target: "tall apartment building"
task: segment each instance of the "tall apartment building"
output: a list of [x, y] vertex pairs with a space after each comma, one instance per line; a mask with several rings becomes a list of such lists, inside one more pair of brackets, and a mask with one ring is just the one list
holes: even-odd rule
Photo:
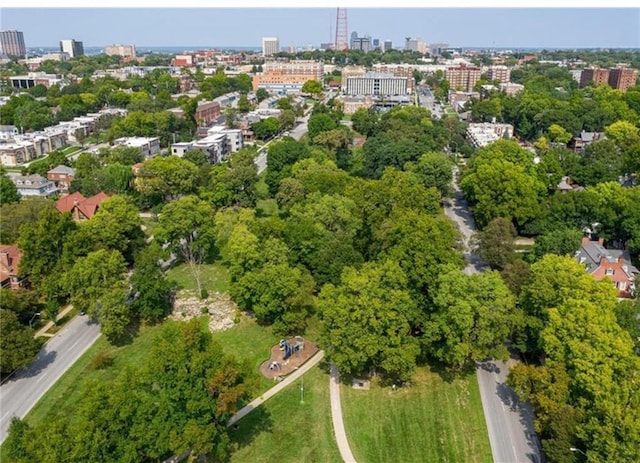
[[394, 95], [405, 95], [409, 93], [407, 83], [408, 79], [404, 77], [396, 77], [390, 74], [367, 73], [363, 76], [347, 77], [346, 94], [351, 95], [383, 95], [387, 96]]
[[631, 69], [622, 67], [618, 67], [610, 70], [608, 83], [611, 87], [624, 92], [630, 87], [635, 86], [638, 78], [638, 71]]
[[135, 58], [136, 54], [135, 45], [126, 45], [116, 44], [105, 47], [105, 54], [109, 56], [120, 56], [126, 58]]
[[487, 72], [488, 81], [491, 82], [498, 80], [501, 83], [508, 83], [510, 80], [510, 70], [507, 66], [499, 65], [497, 66], [490, 66]]
[[273, 61], [264, 62], [263, 69], [264, 74], [278, 74], [285, 75], [308, 76], [308, 80], [315, 80], [322, 81], [324, 71], [324, 67], [322, 63], [312, 60], [295, 60], [287, 62]]
[[393, 44], [391, 40], [385, 40], [383, 44], [383, 50], [385, 51], [389, 51], [393, 49]]
[[60, 53], [66, 53], [72, 58], [78, 57], [84, 55], [83, 41], [76, 41], [72, 39], [66, 39], [60, 41]]
[[593, 68], [585, 68], [582, 72], [580, 80], [580, 87], [583, 88], [593, 82], [596, 86], [608, 84], [613, 88], [624, 92], [630, 87], [636, 85], [638, 75], [638, 71], [624, 67], [617, 67], [609, 69]]
[[277, 53], [280, 51], [279, 40], [277, 37], [262, 37], [262, 52], [263, 56], [269, 56]]
[[445, 70], [445, 78], [450, 84], [450, 89], [462, 89], [463, 91], [470, 92], [481, 77], [481, 70], [479, 67], [471, 66], [467, 66], [463, 64], [457, 67], [450, 67]]
[[2, 53], [9, 56], [26, 57], [26, 47], [23, 32], [15, 30], [10, 30], [8, 31], [0, 31], [0, 45], [2, 49]]
[[593, 82], [596, 86], [601, 85], [608, 84], [609, 80], [609, 76], [610, 72], [609, 69], [591, 68], [585, 68], [582, 72], [580, 80], [580, 87], [582, 88], [586, 87], [589, 83]]

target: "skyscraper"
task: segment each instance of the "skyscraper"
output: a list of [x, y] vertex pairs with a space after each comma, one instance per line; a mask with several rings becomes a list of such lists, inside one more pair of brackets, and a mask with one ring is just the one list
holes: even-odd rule
[[383, 47], [384, 51], [388, 51], [393, 49], [393, 45], [391, 40], [385, 40], [384, 43]]
[[23, 32], [15, 30], [11, 30], [7, 31], [0, 31], [0, 45], [2, 49], [2, 54], [12, 56], [22, 57], [26, 56], [26, 48], [24, 40]]
[[83, 42], [79, 41], [75, 41], [74, 39], [70, 39], [66, 40], [60, 40], [60, 51], [64, 53], [68, 53], [71, 58], [78, 57], [84, 55]]
[[277, 37], [262, 37], [262, 52], [263, 56], [269, 56], [279, 52], [280, 51], [279, 40]]

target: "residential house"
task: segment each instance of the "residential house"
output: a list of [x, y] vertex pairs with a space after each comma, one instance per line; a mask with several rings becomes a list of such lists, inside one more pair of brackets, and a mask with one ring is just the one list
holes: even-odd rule
[[47, 172], [47, 179], [56, 183], [58, 190], [62, 193], [68, 193], [69, 189], [71, 183], [75, 177], [75, 169], [64, 165], [60, 165]]
[[59, 199], [56, 203], [56, 209], [61, 213], [69, 212], [72, 214], [74, 221], [82, 221], [91, 219], [97, 212], [101, 203], [110, 197], [103, 192], [101, 192], [89, 198], [85, 198], [81, 193], [77, 192]]
[[21, 288], [25, 285], [25, 280], [20, 278], [19, 273], [19, 265], [22, 257], [22, 253], [20, 249], [14, 245], [0, 245], [0, 286], [3, 288], [10, 288], [14, 290]]
[[583, 191], [585, 187], [579, 186], [581, 185], [574, 184], [569, 176], [564, 176], [558, 184], [556, 189], [562, 193], [565, 193], [571, 191]]
[[581, 247], [576, 253], [575, 257], [582, 264], [586, 266], [586, 271], [593, 276], [596, 280], [600, 280], [604, 278], [610, 278], [618, 291], [618, 298], [627, 298], [632, 297], [635, 292], [635, 281], [640, 271], [632, 265], [628, 251], [624, 250], [608, 249], [604, 248], [602, 237], [595, 242], [589, 237], [583, 237]]
[[58, 190], [54, 182], [47, 179], [37, 174], [32, 174], [34, 175], [10, 177], [16, 186], [18, 193], [22, 196], [40, 196], [45, 198], [58, 193]]
[[583, 130], [583, 131], [576, 135], [569, 142], [567, 146], [575, 152], [583, 152], [586, 147], [592, 143], [601, 140], [605, 138], [605, 134], [602, 132], [587, 132]]

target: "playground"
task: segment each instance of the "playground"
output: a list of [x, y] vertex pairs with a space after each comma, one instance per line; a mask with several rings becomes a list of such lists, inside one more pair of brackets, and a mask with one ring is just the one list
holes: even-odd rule
[[284, 377], [296, 370], [318, 351], [316, 343], [306, 340], [299, 336], [295, 336], [287, 339], [283, 339], [271, 348], [269, 359], [262, 363], [259, 369], [260, 373], [269, 379], [274, 380]]

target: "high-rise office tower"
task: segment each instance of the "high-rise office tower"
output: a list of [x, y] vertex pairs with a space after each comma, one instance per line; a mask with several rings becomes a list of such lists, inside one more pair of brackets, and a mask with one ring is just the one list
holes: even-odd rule
[[76, 41], [72, 39], [66, 39], [60, 41], [60, 52], [67, 53], [72, 58], [78, 57], [84, 55], [83, 41]]
[[15, 30], [10, 30], [8, 31], [0, 31], [0, 47], [1, 45], [3, 55], [22, 57], [26, 56], [26, 49], [23, 32]]
[[262, 52], [263, 56], [269, 56], [279, 52], [280, 51], [279, 40], [277, 37], [262, 37]]

